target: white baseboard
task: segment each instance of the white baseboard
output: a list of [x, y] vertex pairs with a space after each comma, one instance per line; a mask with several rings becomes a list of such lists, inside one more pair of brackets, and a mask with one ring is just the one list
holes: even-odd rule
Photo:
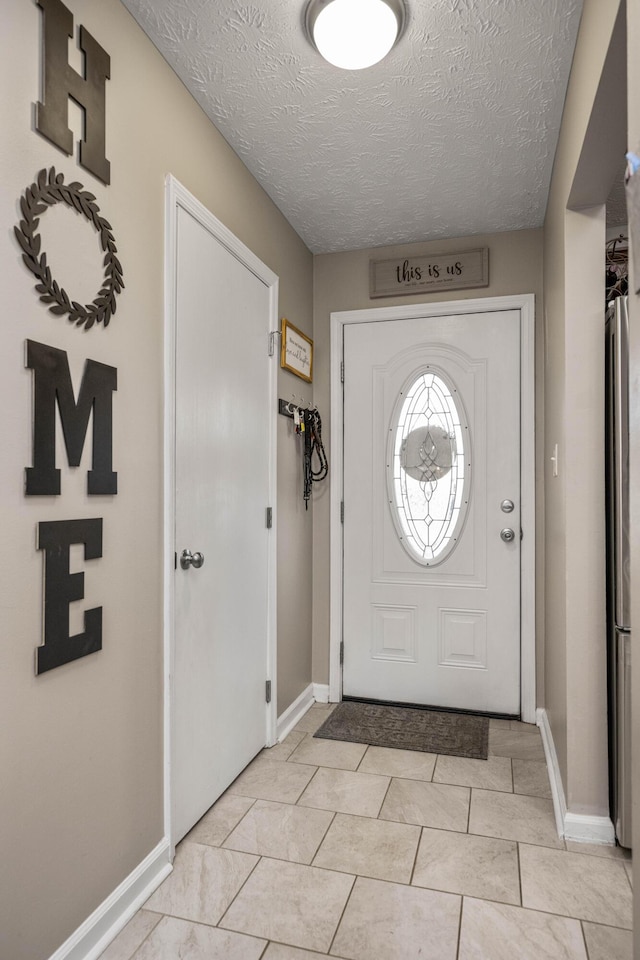
[[96, 960], [131, 918], [172, 870], [170, 859], [170, 846], [168, 838], [164, 838], [130, 874], [51, 956], [49, 960]]
[[537, 714], [537, 724], [540, 728], [548, 770], [557, 828], [559, 836], [569, 841], [611, 845], [615, 843], [615, 831], [611, 818], [604, 816], [595, 816], [572, 813], [567, 810], [565, 794], [553, 737], [546, 710], [538, 707]]
[[567, 813], [565, 794], [556, 751], [546, 709], [537, 708], [537, 724], [540, 729], [548, 771], [558, 835], [564, 838], [564, 824]]
[[329, 684], [321, 684], [313, 683], [313, 695], [316, 702], [321, 703], [329, 703]]
[[278, 742], [284, 739], [315, 701], [314, 697], [313, 684], [310, 684], [299, 696], [283, 713], [278, 719], [277, 724], [277, 738]]
[[564, 834], [565, 840], [595, 844], [615, 845], [615, 831], [613, 823], [609, 817], [574, 814], [570, 812], [566, 814], [564, 823], [565, 829]]

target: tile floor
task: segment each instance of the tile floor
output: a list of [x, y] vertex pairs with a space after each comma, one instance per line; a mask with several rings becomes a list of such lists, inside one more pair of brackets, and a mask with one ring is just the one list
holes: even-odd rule
[[491, 721], [489, 761], [468, 760], [314, 739], [313, 734], [332, 707], [316, 703], [282, 744], [261, 753], [179, 845], [173, 872], [105, 952], [100, 960], [315, 960], [323, 956], [353, 960], [631, 960], [631, 863], [622, 849], [565, 843], [557, 836], [540, 734], [535, 727], [508, 721]]

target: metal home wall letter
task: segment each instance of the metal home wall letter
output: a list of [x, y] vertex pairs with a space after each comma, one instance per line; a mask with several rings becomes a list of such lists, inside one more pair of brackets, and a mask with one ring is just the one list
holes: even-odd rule
[[68, 63], [68, 38], [73, 36], [73, 15], [60, 0], [35, 0], [43, 11], [44, 29], [43, 61], [44, 93], [43, 102], [38, 102], [36, 112], [36, 129], [70, 156], [73, 151], [73, 135], [68, 126], [68, 98], [70, 97], [85, 110], [84, 139], [80, 142], [79, 163], [106, 184], [110, 184], [110, 164], [105, 155], [105, 82], [110, 76], [110, 57], [84, 27], [80, 26], [79, 45], [84, 54], [84, 77], [77, 73]]
[[112, 394], [117, 388], [117, 368], [87, 359], [76, 404], [66, 351], [28, 340], [26, 366], [35, 372], [33, 451], [33, 467], [26, 467], [26, 495], [59, 495], [61, 491], [60, 470], [56, 468], [55, 433], [55, 415], [56, 401], [60, 414], [69, 466], [79, 466], [91, 412], [93, 409], [93, 435], [92, 470], [88, 472], [88, 495], [117, 494], [117, 474], [112, 469]]
[[102, 557], [102, 518], [80, 520], [41, 522], [38, 527], [38, 549], [45, 550], [44, 626], [44, 644], [37, 648], [36, 673], [40, 674], [56, 667], [100, 650], [102, 646], [102, 606], [84, 611], [84, 633], [69, 637], [69, 603], [84, 599], [84, 576], [82, 572], [71, 574], [69, 568], [71, 544], [83, 543], [85, 561]]

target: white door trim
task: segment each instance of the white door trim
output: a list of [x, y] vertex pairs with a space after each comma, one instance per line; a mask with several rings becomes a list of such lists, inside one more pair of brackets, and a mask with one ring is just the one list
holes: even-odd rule
[[340, 661], [340, 645], [342, 638], [343, 583], [343, 536], [340, 505], [343, 498], [343, 385], [341, 375], [343, 355], [343, 333], [345, 324], [515, 310], [519, 310], [521, 322], [521, 523], [523, 534], [521, 549], [521, 703], [522, 720], [531, 723], [536, 723], [535, 595], [535, 437], [534, 294], [486, 298], [339, 312], [331, 313], [331, 456], [332, 470], [330, 474], [330, 700], [335, 703], [342, 698], [342, 671]]
[[[175, 542], [175, 427], [176, 405], [175, 385], [176, 313], [176, 267], [177, 263], [176, 230], [178, 209], [182, 208], [192, 216], [269, 288], [270, 331], [278, 330], [278, 277], [268, 268], [174, 177], [168, 174], [165, 185], [164, 338], [164, 442], [163, 465], [164, 481], [163, 520], [164, 696], [164, 808], [165, 836], [170, 838], [172, 859], [175, 848], [171, 819], [171, 685], [172, 681], [175, 621], [175, 580], [174, 576]], [[270, 745], [276, 742], [277, 717], [276, 578], [277, 481], [276, 474], [277, 400], [277, 365], [274, 359], [269, 368], [270, 413], [269, 418], [269, 497], [273, 512], [273, 525], [268, 548], [268, 606], [266, 678], [271, 679], [271, 703], [265, 705], [265, 744]], [[269, 349], [269, 335], [265, 330], [265, 360]]]

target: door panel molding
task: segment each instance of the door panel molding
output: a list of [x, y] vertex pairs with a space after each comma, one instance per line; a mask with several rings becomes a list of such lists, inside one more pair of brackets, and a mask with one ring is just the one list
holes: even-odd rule
[[[343, 530], [341, 522], [341, 503], [343, 499], [343, 395], [342, 366], [344, 347], [344, 329], [347, 324], [447, 316], [517, 310], [520, 315], [521, 405], [520, 409], [521, 463], [521, 524], [523, 535], [521, 546], [521, 709], [523, 721], [536, 723], [535, 591], [535, 401], [534, 358], [534, 294], [515, 296], [485, 298], [335, 312], [331, 314], [331, 460], [333, 467], [330, 476], [330, 700], [337, 703], [342, 697], [342, 670], [340, 662], [340, 646], [342, 639], [343, 601]], [[344, 370], [345, 379], [350, 371]]]
[[[163, 647], [164, 702], [163, 707], [164, 758], [163, 766], [165, 835], [170, 839], [172, 860], [175, 852], [175, 840], [172, 822], [171, 763], [172, 706], [171, 689], [175, 636], [175, 588], [174, 563], [176, 555], [175, 530], [176, 369], [177, 319], [176, 285], [177, 251], [177, 222], [179, 209], [187, 212], [268, 288], [269, 310], [269, 330], [278, 329], [278, 277], [175, 178], [169, 174], [165, 182], [164, 324], [164, 446], [163, 467], [164, 481], [163, 514], [163, 605], [164, 616]], [[265, 705], [265, 741], [268, 746], [276, 742], [277, 734], [276, 566], [277, 554], [276, 523], [275, 516], [268, 546], [268, 613], [265, 675], [272, 683], [271, 702]], [[277, 364], [269, 362], [269, 383], [270, 409], [268, 417], [269, 475], [269, 501], [275, 513], [277, 506], [276, 444], [277, 430]], [[265, 328], [265, 363], [268, 362], [268, 332]]]

